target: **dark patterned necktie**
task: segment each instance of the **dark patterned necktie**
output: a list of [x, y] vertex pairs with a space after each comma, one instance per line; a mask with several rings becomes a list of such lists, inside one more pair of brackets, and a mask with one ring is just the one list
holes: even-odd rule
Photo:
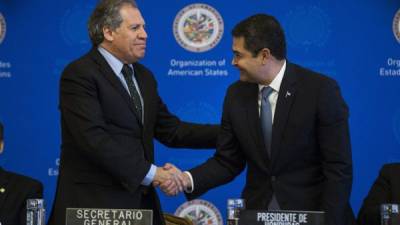
[[137, 88], [134, 83], [133, 80], [132, 75], [133, 77], [133, 70], [126, 64], [124, 64], [122, 69], [122, 73], [124, 77], [128, 87], [130, 93], [131, 99], [132, 99], [134, 104], [135, 112], [139, 119], [139, 121], [142, 121], [142, 106], [139, 93], [138, 92]]

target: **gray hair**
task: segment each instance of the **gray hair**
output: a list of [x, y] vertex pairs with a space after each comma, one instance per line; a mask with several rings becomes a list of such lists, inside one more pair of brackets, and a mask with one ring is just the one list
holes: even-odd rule
[[101, 0], [91, 15], [88, 24], [88, 30], [91, 41], [94, 46], [98, 46], [102, 43], [104, 39], [103, 28], [107, 27], [113, 30], [119, 27], [123, 20], [120, 14], [120, 9], [125, 5], [130, 5], [135, 8], [137, 8], [137, 4], [136, 4], [135, 0]]

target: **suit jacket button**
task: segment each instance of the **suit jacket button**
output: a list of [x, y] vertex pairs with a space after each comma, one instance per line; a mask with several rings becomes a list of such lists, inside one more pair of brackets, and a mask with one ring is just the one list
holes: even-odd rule
[[271, 180], [272, 182], [276, 181], [276, 177], [275, 176], [271, 176]]

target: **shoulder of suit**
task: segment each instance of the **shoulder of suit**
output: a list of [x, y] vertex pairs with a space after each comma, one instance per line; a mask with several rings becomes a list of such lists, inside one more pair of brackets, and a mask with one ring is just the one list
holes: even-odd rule
[[42, 183], [39, 181], [30, 177], [12, 172], [8, 171], [5, 171], [6, 175], [7, 173], [8, 178], [10, 181], [18, 183], [18, 184], [30, 187], [34, 186], [32, 187], [42, 188]]
[[90, 74], [98, 70], [94, 69], [99, 67], [98, 63], [95, 58], [99, 57], [94, 54], [98, 54], [92, 50], [90, 51], [84, 55], [70, 62], [64, 69], [62, 73], [63, 76], [70, 75], [75, 75], [78, 73], [86, 74]]
[[381, 168], [381, 173], [388, 174], [393, 174], [391, 175], [395, 174], [397, 178], [400, 174], [400, 163], [389, 163], [391, 164], [387, 164], [383, 165], [382, 170]]
[[285, 69], [296, 76], [300, 76], [300, 78], [307, 81], [307, 80], [323, 82], [337, 82], [332, 78], [319, 72], [317, 72], [299, 65], [292, 63], [287, 63], [287, 68]]

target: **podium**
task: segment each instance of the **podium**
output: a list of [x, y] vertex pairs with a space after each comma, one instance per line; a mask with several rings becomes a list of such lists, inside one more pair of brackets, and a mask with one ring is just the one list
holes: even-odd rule
[[153, 210], [131, 209], [109, 209], [87, 208], [67, 208], [66, 213], [66, 225], [153, 225]]
[[324, 212], [320, 211], [291, 211], [281, 210], [277, 211], [255, 210], [242, 210], [240, 213], [239, 225], [300, 225], [324, 225]]

